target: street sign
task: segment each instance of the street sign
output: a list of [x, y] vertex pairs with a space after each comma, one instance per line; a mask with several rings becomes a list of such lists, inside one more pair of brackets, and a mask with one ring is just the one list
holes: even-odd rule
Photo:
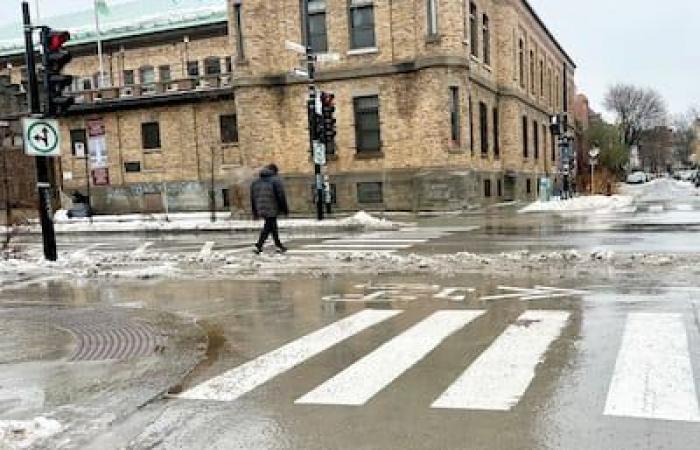
[[306, 54], [307, 50], [306, 47], [300, 44], [291, 41], [285, 40], [285, 48], [288, 50], [294, 51], [294, 52], [302, 54]]
[[109, 168], [96, 168], [92, 170], [92, 181], [94, 186], [106, 186], [110, 184], [109, 173]]
[[25, 150], [25, 154], [32, 156], [60, 156], [61, 141], [58, 121], [51, 119], [44, 119], [26, 118], [22, 120], [23, 126], [23, 138]]
[[326, 148], [325, 144], [315, 141], [314, 142], [314, 153], [313, 158], [315, 164], [324, 165], [326, 164]]

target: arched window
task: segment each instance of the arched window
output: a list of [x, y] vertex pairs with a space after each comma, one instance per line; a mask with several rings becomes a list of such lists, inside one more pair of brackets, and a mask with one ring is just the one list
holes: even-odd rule
[[483, 56], [483, 60], [485, 65], [490, 65], [490, 38], [489, 19], [487, 15], [483, 13], [482, 20], [482, 34]]

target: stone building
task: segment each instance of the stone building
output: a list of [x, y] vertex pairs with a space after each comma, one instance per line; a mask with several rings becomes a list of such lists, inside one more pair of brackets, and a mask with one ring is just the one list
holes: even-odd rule
[[[556, 177], [560, 160], [549, 129], [550, 117], [573, 104], [575, 65], [526, 0], [422, 0], [414, 3], [384, 0], [310, 0], [311, 45], [317, 53], [337, 53], [336, 61], [319, 63], [318, 87], [336, 95], [338, 129], [337, 144], [324, 170], [329, 176], [337, 209], [443, 210], [467, 208], [485, 203], [536, 197], [540, 176]], [[293, 211], [309, 211], [312, 205], [313, 165], [310, 161], [306, 112], [307, 82], [292, 73], [301, 64], [300, 56], [285, 49], [285, 41], [303, 42], [301, 0], [182, 0], [200, 12], [147, 20], [125, 30], [118, 25], [104, 27], [105, 76], [99, 76], [94, 35], [79, 33], [74, 50], [78, 56], [68, 69], [79, 77], [74, 90], [79, 101], [70, 118], [63, 121], [64, 134], [72, 137], [63, 147], [62, 169], [64, 190], [82, 189], [86, 181], [85, 160], [75, 155], [76, 143], [86, 141], [86, 122], [97, 117], [104, 121], [109, 159], [110, 187], [93, 189], [94, 203], [99, 211], [158, 210], [165, 199], [172, 210], [206, 209], [213, 190], [218, 208], [227, 207], [232, 186], [250, 176], [250, 169], [274, 161], [283, 169]], [[15, 63], [10, 75], [21, 78], [20, 53], [0, 49], [0, 64]], [[149, 7], [168, 12], [164, 0], [114, 5], [114, 11]]]

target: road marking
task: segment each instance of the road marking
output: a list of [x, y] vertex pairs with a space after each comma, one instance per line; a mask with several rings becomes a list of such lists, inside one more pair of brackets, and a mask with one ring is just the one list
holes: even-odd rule
[[438, 311], [401, 334], [395, 337], [332, 378], [296, 401], [297, 404], [362, 405], [422, 359], [445, 339], [452, 334], [483, 314], [486, 311]]
[[528, 311], [521, 315], [516, 323], [508, 327], [504, 333], [496, 339], [492, 345], [432, 404], [432, 408], [493, 410], [508, 411], [517, 404], [526, 391], [535, 375], [535, 370], [552, 342], [559, 337], [568, 320], [570, 313], [562, 311]]
[[663, 212], [664, 210], [664, 205], [653, 205], [649, 206], [649, 212]]
[[557, 298], [573, 296], [577, 296], [588, 295], [587, 291], [540, 286], [536, 286], [532, 289], [515, 287], [502, 286], [498, 286], [498, 290], [504, 291], [513, 293], [485, 296], [479, 299], [485, 301], [512, 299], [518, 299], [522, 301]]
[[340, 239], [334, 240], [332, 239], [323, 241], [324, 243], [333, 244], [356, 244], [360, 243], [375, 244], [418, 244], [428, 242], [428, 239], [358, 239]]
[[412, 245], [398, 244], [387, 244], [381, 245], [367, 244], [363, 245], [347, 244], [342, 244], [338, 245], [334, 244], [313, 244], [309, 245], [305, 245], [304, 248], [315, 249], [336, 249], [334, 248], [343, 249], [365, 249], [369, 250], [376, 249], [404, 249], [412, 247]]
[[209, 258], [215, 245], [215, 241], [209, 241], [205, 242], [201, 249], [199, 254], [199, 258]]
[[83, 257], [87, 255], [90, 252], [96, 249], [102, 245], [104, 245], [100, 243], [95, 243], [86, 246], [80, 249], [73, 252], [73, 256], [76, 257]]
[[396, 250], [377, 250], [367, 249], [363, 250], [351, 249], [301, 249], [297, 250], [290, 250], [286, 253], [292, 255], [297, 254], [301, 255], [306, 254], [336, 254], [340, 253], [350, 255], [348, 256], [357, 255], [365, 255], [369, 253], [376, 254], [391, 254], [396, 252]]
[[131, 255], [138, 256], [145, 254], [149, 247], [153, 246], [153, 242], [145, 242], [131, 253], [133, 254]]
[[604, 415], [678, 421], [700, 422], [700, 413], [692, 369], [686, 331], [681, 314], [632, 313], [628, 316], [605, 407]]
[[180, 398], [198, 400], [233, 401], [275, 377], [364, 330], [401, 313], [401, 310], [379, 310], [367, 309], [318, 330], [207, 381], [179, 395]]
[[[453, 287], [448, 287], [450, 288], [445, 288], [438, 293], [433, 296], [434, 299], [442, 300], [459, 301], [464, 301], [466, 298], [466, 293], [475, 293], [475, 288]], [[464, 295], [454, 295], [460, 292], [464, 292]]]
[[676, 210], [679, 211], [693, 211], [694, 209], [692, 205], [688, 204], [680, 204], [676, 206]]

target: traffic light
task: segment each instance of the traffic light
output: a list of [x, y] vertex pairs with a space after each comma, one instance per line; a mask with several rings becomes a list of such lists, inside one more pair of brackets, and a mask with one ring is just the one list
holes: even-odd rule
[[41, 39], [43, 50], [44, 84], [47, 100], [45, 112], [47, 116], [54, 117], [64, 115], [70, 106], [74, 105], [74, 98], [70, 96], [64, 95], [64, 90], [73, 83], [73, 77], [70, 75], [65, 75], [61, 73], [65, 66], [72, 60], [72, 56], [64, 47], [71, 37], [69, 32], [65, 31], [52, 30], [51, 28], [43, 27], [41, 34]]
[[321, 94], [323, 133], [323, 141], [326, 145], [327, 153], [333, 153], [333, 148], [335, 144], [335, 137], [337, 133], [336, 128], [335, 109], [335, 95], [331, 93], [323, 92]]

